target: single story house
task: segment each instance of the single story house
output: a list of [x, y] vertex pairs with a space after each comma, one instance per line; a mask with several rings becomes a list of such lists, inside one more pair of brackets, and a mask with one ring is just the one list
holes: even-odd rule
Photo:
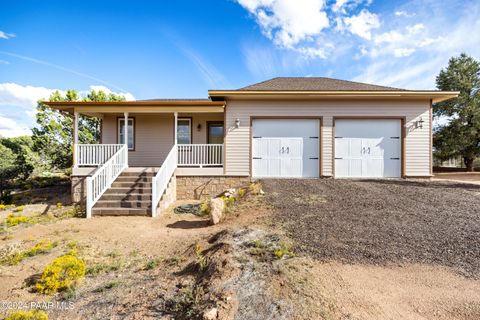
[[[272, 79], [235, 90], [210, 90], [208, 99], [160, 99], [120, 102], [46, 102], [50, 107], [72, 114], [75, 120], [74, 141], [74, 167], [72, 171], [72, 193], [75, 201], [86, 201], [87, 217], [97, 214], [149, 214], [153, 216], [176, 199], [209, 197], [229, 187], [241, 185], [258, 178], [429, 178], [432, 174], [432, 103], [456, 97], [459, 93], [429, 90], [409, 90], [327, 78], [305, 78], [284, 77]], [[78, 114], [101, 118], [101, 143], [96, 145], [78, 145]]]

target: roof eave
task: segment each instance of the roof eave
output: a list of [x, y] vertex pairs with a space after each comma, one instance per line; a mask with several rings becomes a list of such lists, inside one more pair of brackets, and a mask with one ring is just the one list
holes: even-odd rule
[[197, 101], [189, 100], [187, 101], [111, 101], [105, 102], [83, 101], [70, 101], [66, 102], [52, 101], [47, 101], [41, 102], [49, 106], [221, 106], [225, 103], [221, 101], [211, 101], [199, 100]]
[[250, 97], [254, 98], [265, 97], [275, 98], [276, 97], [304, 97], [327, 98], [354, 98], [358, 97], [371, 98], [420, 98], [431, 99], [433, 103], [444, 101], [458, 96], [460, 92], [446, 91], [410, 91], [406, 90], [396, 91], [286, 91], [246, 90], [209, 90], [209, 96], [212, 98], [245, 97], [245, 98]]
[[186, 113], [195, 112], [223, 112], [225, 107], [225, 101], [209, 101], [201, 100], [199, 101], [122, 101], [110, 102], [74, 101], [68, 102], [46, 101], [42, 103], [50, 107], [50, 108], [69, 113], [79, 112], [83, 114], [92, 115], [107, 113], [119, 113], [123, 112], [142, 113], [157, 113], [180, 112]]

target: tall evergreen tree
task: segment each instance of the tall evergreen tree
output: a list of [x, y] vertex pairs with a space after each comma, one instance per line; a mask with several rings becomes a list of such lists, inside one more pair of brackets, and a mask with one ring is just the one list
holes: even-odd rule
[[450, 91], [460, 91], [458, 98], [448, 100], [434, 105], [434, 115], [437, 117], [446, 117], [449, 121], [445, 124], [435, 129], [434, 138], [435, 155], [439, 158], [445, 160], [451, 157], [461, 156], [468, 171], [474, 171], [473, 164], [475, 159], [480, 156], [480, 62], [475, 60], [474, 58], [463, 53], [458, 57], [452, 57], [449, 61], [447, 68], [441, 70], [436, 79], [437, 88], [441, 90]]

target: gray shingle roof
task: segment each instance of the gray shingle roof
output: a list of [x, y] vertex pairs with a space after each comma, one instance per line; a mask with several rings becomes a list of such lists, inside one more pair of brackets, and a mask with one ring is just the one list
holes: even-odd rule
[[279, 77], [261, 82], [238, 89], [238, 91], [400, 91], [406, 91], [405, 89], [401, 89], [390, 87], [357, 82], [321, 77]]

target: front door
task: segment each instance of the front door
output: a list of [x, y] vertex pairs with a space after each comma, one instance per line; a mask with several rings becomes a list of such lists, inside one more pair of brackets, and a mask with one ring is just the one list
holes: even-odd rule
[[[220, 145], [224, 143], [224, 124], [222, 120], [217, 122], [207, 122], [207, 144], [213, 144]], [[208, 158], [210, 163], [223, 163], [222, 159], [223, 157], [223, 153], [218, 151], [222, 150], [220, 146], [213, 146], [207, 150], [209, 150]]]
[[207, 125], [207, 143], [210, 144], [223, 144], [224, 140], [224, 125], [223, 121], [218, 121], [220, 122], [208, 122]]

